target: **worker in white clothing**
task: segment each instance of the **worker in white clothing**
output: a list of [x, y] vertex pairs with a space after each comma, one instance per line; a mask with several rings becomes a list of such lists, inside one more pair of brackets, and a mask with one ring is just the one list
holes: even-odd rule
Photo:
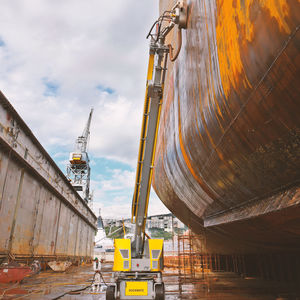
[[101, 273], [100, 275], [101, 267], [101, 263], [103, 262], [102, 258], [99, 262], [99, 259], [96, 257], [94, 260], [93, 264], [93, 268], [95, 272], [93, 281], [92, 288], [93, 292], [99, 292], [101, 289]]
[[97, 256], [94, 260], [93, 265], [94, 272], [95, 271], [101, 271], [101, 264], [103, 260], [101, 258], [100, 262]]

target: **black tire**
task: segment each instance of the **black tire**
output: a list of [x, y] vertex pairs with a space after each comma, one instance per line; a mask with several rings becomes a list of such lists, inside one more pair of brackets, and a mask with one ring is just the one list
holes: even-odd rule
[[165, 298], [164, 284], [159, 284], [155, 286], [155, 300], [164, 300]]
[[108, 286], [106, 290], [106, 300], [115, 300], [115, 286]]

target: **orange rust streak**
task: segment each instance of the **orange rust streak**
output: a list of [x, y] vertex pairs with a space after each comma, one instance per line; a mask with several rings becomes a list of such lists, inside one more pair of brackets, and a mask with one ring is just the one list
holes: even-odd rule
[[254, 36], [254, 26], [250, 16], [251, 8], [253, 4], [259, 5], [261, 9], [267, 10], [272, 18], [276, 20], [281, 31], [289, 34], [291, 30], [285, 20], [285, 18], [289, 13], [287, 2], [287, 0], [261, 0], [257, 1], [253, 0], [246, 0], [241, 3], [242, 1], [219, 0], [217, 3], [217, 9], [219, 13], [216, 29], [216, 33], [218, 50], [218, 56], [220, 69], [220, 73], [224, 92], [226, 96], [228, 96], [232, 87], [236, 90], [241, 82], [245, 88], [251, 87], [244, 69], [241, 56], [241, 48], [244, 44], [253, 40]]

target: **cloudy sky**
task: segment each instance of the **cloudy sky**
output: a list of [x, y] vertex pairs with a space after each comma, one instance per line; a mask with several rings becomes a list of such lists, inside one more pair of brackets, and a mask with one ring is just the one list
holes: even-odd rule
[[[2, 0], [0, 12], [0, 88], [65, 174], [69, 152], [73, 151], [76, 138], [81, 134], [86, 124], [90, 109], [94, 108], [89, 149], [91, 161], [92, 177], [91, 187], [94, 192], [94, 209], [96, 213], [100, 207], [103, 217], [126, 217], [130, 215], [143, 105], [149, 42], [146, 36], [152, 24], [158, 17], [158, 0], [118, 0], [110, 1], [88, 0]], [[149, 209], [149, 215], [168, 211], [152, 191]]]

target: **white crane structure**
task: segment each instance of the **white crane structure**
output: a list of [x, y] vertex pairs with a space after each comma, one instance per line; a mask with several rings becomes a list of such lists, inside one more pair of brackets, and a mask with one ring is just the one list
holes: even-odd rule
[[86, 202], [91, 202], [90, 187], [90, 172], [89, 159], [87, 149], [90, 133], [90, 127], [93, 111], [93, 109], [91, 109], [87, 123], [81, 136], [78, 137], [75, 143], [75, 151], [70, 153], [69, 162], [67, 166], [67, 177], [70, 181], [72, 185], [75, 189], [81, 196]]

